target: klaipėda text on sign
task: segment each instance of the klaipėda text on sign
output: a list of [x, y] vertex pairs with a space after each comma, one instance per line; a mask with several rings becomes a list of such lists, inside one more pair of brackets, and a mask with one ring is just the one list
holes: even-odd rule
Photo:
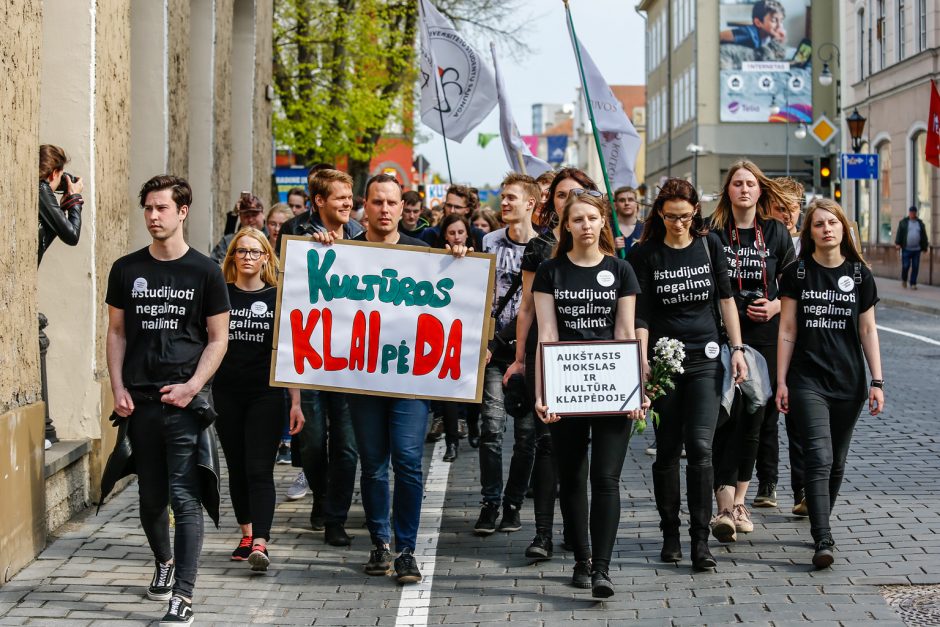
[[457, 260], [446, 251], [414, 246], [398, 246], [341, 240], [332, 245], [317, 244], [305, 237], [285, 236], [282, 254], [270, 385], [388, 396], [480, 402], [482, 398], [482, 373], [490, 327], [495, 261], [494, 255], [473, 253]]
[[624, 413], [641, 407], [642, 398], [639, 342], [635, 340], [616, 340], [589, 342], [548, 342], [541, 344], [543, 402], [548, 408], [548, 412], [560, 415], [587, 415]]

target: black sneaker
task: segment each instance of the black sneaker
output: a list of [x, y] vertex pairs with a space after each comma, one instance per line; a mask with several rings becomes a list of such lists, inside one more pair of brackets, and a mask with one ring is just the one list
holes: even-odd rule
[[147, 591], [147, 597], [152, 600], [159, 601], [165, 601], [170, 600], [172, 593], [172, 587], [175, 570], [175, 566], [173, 562], [164, 564], [155, 559], [155, 570], [152, 581]]
[[366, 574], [376, 576], [383, 576], [387, 574], [391, 568], [392, 562], [391, 554], [387, 545], [385, 546], [377, 546], [370, 552], [369, 561], [365, 564], [364, 571]]
[[489, 535], [495, 532], [496, 528], [496, 521], [499, 515], [499, 503], [483, 503], [478, 519], [474, 527], [474, 534], [482, 536]]
[[175, 595], [170, 599], [168, 610], [160, 622], [160, 627], [173, 627], [181, 625], [192, 625], [194, 618], [191, 602], [184, 599], [181, 596]]
[[758, 490], [753, 502], [753, 507], [776, 507], [778, 503], [777, 504], [776, 484], [768, 482], [759, 484]]
[[311, 528], [315, 531], [321, 531], [325, 529], [325, 519], [322, 501], [314, 499], [310, 516], [310, 520]]
[[270, 564], [270, 559], [266, 547], [259, 545], [254, 545], [248, 559], [251, 571], [256, 572], [265, 572]]
[[432, 443], [440, 440], [444, 435], [444, 426], [442, 417], [435, 416], [432, 420], [431, 426], [426, 436], [426, 442]]
[[512, 532], [519, 531], [521, 527], [520, 508], [512, 505], [508, 503], [504, 503], [503, 508], [503, 515], [498, 527], [498, 531], [503, 532]]
[[422, 577], [415, 558], [413, 554], [413, 550], [406, 547], [394, 561], [394, 567], [398, 583], [404, 584], [421, 582]]
[[283, 441], [283, 439], [279, 445], [275, 460], [277, 465], [288, 465], [292, 463], [291, 451], [289, 441]]
[[815, 544], [815, 551], [812, 562], [816, 569], [822, 569], [830, 567], [834, 560], [834, 554], [833, 550], [835, 545], [830, 535], [826, 536]]
[[590, 560], [578, 560], [575, 564], [572, 576], [572, 585], [575, 587], [585, 589], [592, 588], [592, 568]]
[[591, 581], [592, 597], [597, 598], [608, 598], [614, 595], [614, 587], [607, 571], [595, 570], [591, 575]]
[[232, 553], [231, 558], [232, 561], [243, 561], [247, 560], [251, 552], [253, 538], [250, 536], [243, 536], [239, 544]]
[[553, 544], [550, 533], [539, 531], [525, 551], [525, 557], [538, 561], [542, 561], [551, 559], [553, 555]]

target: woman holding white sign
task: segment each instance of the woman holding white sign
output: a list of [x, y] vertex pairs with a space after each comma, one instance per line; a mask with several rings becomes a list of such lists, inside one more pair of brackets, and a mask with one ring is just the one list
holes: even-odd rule
[[637, 335], [642, 343], [644, 358], [660, 338], [670, 338], [684, 343], [685, 356], [680, 373], [674, 378], [675, 388], [656, 401], [654, 408], [660, 416], [657, 432], [657, 451], [653, 469], [654, 492], [664, 540], [661, 556], [663, 562], [679, 562], [682, 557], [679, 535], [680, 486], [679, 465], [683, 443], [687, 454], [687, 495], [690, 517], [691, 552], [693, 567], [698, 570], [715, 568], [716, 563], [708, 547], [709, 525], [712, 512], [712, 443], [718, 419], [723, 370], [720, 358], [720, 335], [716, 309], [720, 306], [732, 347], [732, 373], [737, 384], [747, 376], [736, 306], [733, 299], [724, 252], [719, 238], [707, 231], [701, 214], [698, 195], [691, 183], [681, 179], [669, 179], [664, 183], [655, 201], [639, 245], [633, 249], [630, 258], [636, 270], [642, 292], [637, 301]]
[[[815, 551], [812, 562], [817, 569], [832, 565], [834, 544], [830, 526], [830, 516], [842, 482], [853, 430], [866, 399], [872, 417], [884, 410], [883, 381], [874, 306], [878, 300], [876, 285], [872, 273], [849, 237], [850, 227], [842, 208], [832, 200], [818, 198], [809, 205], [801, 233], [801, 250], [798, 261], [787, 267], [779, 284], [782, 303], [777, 353], [778, 366], [776, 404], [781, 412], [793, 415], [801, 437], [805, 470], [805, 490]], [[867, 386], [865, 380], [865, 360], [873, 378]]]
[[[228, 466], [230, 495], [243, 538], [230, 557], [235, 561], [248, 561], [253, 571], [266, 571], [270, 561], [267, 549], [275, 507], [274, 460], [283, 428], [284, 389], [269, 387], [269, 377], [276, 303], [278, 261], [266, 236], [257, 229], [246, 227], [237, 232], [228, 248], [221, 267], [228, 289], [231, 306], [228, 349], [213, 380], [213, 396], [219, 416], [215, 424]], [[290, 389], [290, 435], [296, 435], [305, 423], [301, 409], [299, 389]]]
[[[599, 191], [571, 189], [561, 216], [559, 242], [553, 258], [538, 267], [532, 287], [539, 330], [539, 343], [563, 341], [587, 343], [596, 341], [635, 339], [634, 322], [635, 300], [639, 287], [630, 264], [615, 257], [614, 243], [607, 217], [610, 212], [609, 203]], [[550, 425], [560, 484], [560, 498], [569, 515], [566, 523], [576, 560], [573, 582], [585, 571], [590, 572], [592, 596], [605, 599], [615, 593], [609, 574], [609, 566], [620, 518], [619, 480], [634, 419], [644, 416], [649, 401], [641, 393], [642, 409], [616, 414], [562, 418], [552, 411], [551, 399], [543, 398], [541, 353], [537, 353], [535, 409], [542, 421]], [[587, 481], [590, 474], [592, 503], [588, 511]], [[588, 466], [588, 446], [592, 449]]]

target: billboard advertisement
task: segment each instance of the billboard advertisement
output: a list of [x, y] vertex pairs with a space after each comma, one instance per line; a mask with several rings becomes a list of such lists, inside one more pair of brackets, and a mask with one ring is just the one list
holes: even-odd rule
[[[719, 60], [720, 64], [720, 118], [722, 122], [812, 122], [812, 51], [809, 0], [722, 0], [720, 4]], [[772, 108], [779, 108], [779, 112], [772, 114]]]

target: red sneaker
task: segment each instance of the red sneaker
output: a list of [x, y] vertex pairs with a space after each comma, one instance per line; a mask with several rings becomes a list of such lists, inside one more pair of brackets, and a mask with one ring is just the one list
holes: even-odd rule
[[243, 536], [237, 548], [231, 553], [231, 561], [246, 561], [251, 553], [253, 537], [251, 536]]

